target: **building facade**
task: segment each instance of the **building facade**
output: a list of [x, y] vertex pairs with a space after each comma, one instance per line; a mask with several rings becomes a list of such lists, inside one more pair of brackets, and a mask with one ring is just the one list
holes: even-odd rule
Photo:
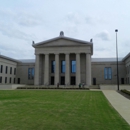
[[[42, 85], [46, 86], [50, 85], [54, 86], [58, 84], [70, 86], [70, 85], [77, 86], [81, 83], [84, 83], [86, 87], [87, 86], [101, 84], [116, 84], [117, 82], [116, 58], [90, 58], [93, 54], [93, 42], [91, 38], [90, 42], [79, 40], [67, 37], [65, 37], [63, 32], [61, 32], [59, 37], [58, 37], [38, 43], [33, 43], [32, 45], [35, 49], [35, 53], [36, 59], [17, 60], [7, 57], [0, 55], [0, 84], [15, 84], [13, 83], [22, 84]], [[123, 58], [119, 58], [119, 78], [120, 84], [128, 84], [130, 83], [129, 79], [130, 75], [130, 54], [127, 55], [127, 56]]]

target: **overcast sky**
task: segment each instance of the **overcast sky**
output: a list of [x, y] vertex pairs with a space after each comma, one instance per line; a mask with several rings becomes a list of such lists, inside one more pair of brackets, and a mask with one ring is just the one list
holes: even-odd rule
[[29, 58], [31, 59], [35, 57], [34, 53], [34, 49], [32, 46], [32, 41], [39, 42], [59, 36], [60, 31], [64, 31], [65, 36], [87, 41], [90, 41], [91, 37], [93, 39], [94, 53], [92, 57], [97, 57], [101, 58], [108, 57], [116, 57], [116, 38], [115, 29], [118, 29], [118, 43], [119, 57], [123, 57], [127, 55], [130, 51], [130, 0], [0, 0], [0, 54], [17, 59], [24, 59]]

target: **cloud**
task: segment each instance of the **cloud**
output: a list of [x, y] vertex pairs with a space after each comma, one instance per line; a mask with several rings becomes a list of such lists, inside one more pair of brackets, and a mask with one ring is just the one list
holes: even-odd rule
[[32, 27], [40, 25], [43, 23], [43, 19], [42, 18], [37, 16], [38, 15], [32, 14], [28, 14], [24, 12], [20, 13], [15, 16], [15, 18], [18, 24], [24, 26], [28, 27]]
[[10, 10], [0, 10], [0, 20], [6, 23], [10, 22], [10, 24], [15, 23], [22, 26], [30, 27], [34, 27], [42, 24], [43, 22], [42, 16], [41, 18], [40, 16], [36, 14], [32, 14], [24, 12], [25, 11], [21, 12], [14, 12]]
[[104, 41], [110, 41], [111, 39], [109, 32], [105, 30], [106, 31], [103, 31], [95, 35], [95, 37], [96, 37]]
[[33, 35], [29, 34], [27, 34], [19, 30], [14, 28], [15, 27], [9, 26], [5, 26], [4, 24], [0, 23], [0, 32], [4, 35], [12, 38], [16, 38], [28, 41], [35, 39], [37, 38]]

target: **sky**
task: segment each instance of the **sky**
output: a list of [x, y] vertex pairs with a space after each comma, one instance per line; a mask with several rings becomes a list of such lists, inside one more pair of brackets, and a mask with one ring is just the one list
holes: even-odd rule
[[93, 45], [94, 51], [93, 58], [103, 58], [116, 57], [116, 36], [115, 29], [118, 29], [117, 37], [118, 49], [118, 57], [125, 57], [130, 51], [130, 26], [129, 28], [130, 22], [130, 0], [71, 0], [0, 0], [0, 54], [9, 57], [16, 59], [35, 59], [34, 49], [32, 46], [32, 40], [36, 43], [53, 38], [59, 36], [60, 31], [63, 31], [65, 36], [77, 39], [88, 41], [93, 38]]

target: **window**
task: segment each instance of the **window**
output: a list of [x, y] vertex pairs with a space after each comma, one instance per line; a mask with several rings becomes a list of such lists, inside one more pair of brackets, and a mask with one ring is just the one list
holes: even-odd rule
[[12, 74], [12, 67], [10, 67], [10, 74]]
[[5, 77], [5, 83], [7, 83], [7, 77]]
[[0, 68], [0, 73], [4, 72], [3, 71], [3, 65], [1, 65]]
[[54, 73], [55, 71], [55, 61], [51, 61], [51, 73]]
[[10, 84], [11, 82], [11, 76], [10, 78]]
[[0, 77], [0, 83], [2, 83], [2, 77]]
[[61, 73], [65, 73], [65, 61], [61, 61]]
[[31, 79], [29, 80], [34, 79], [34, 68], [28, 68], [28, 79]]
[[14, 68], [14, 75], [16, 75], [16, 68]]
[[112, 78], [112, 71], [111, 67], [105, 67], [104, 70], [104, 78], [107, 80], [111, 80]]
[[74, 61], [71, 61], [71, 73], [75, 73], [76, 71], [76, 61], [72, 60]]
[[5, 72], [7, 75], [8, 71], [8, 66], [6, 66]]

